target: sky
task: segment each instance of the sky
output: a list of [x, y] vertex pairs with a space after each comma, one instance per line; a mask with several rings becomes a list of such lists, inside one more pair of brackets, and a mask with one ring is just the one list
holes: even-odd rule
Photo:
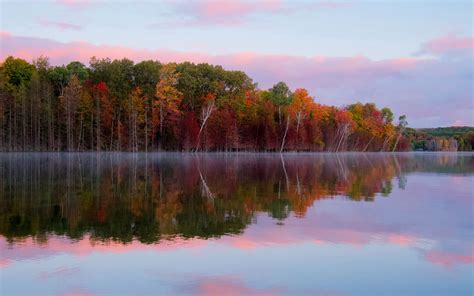
[[76, 60], [88, 64], [90, 57], [130, 58], [135, 61], [145, 60], [206, 62], [221, 65], [230, 70], [244, 70], [263, 90], [280, 81], [285, 81], [293, 89], [305, 87], [317, 102], [339, 106], [357, 102], [374, 102], [381, 107], [388, 106], [398, 115], [406, 114], [411, 127], [429, 127], [459, 125], [474, 125], [473, 87], [474, 73], [473, 1], [394, 0], [362, 1], [294, 1], [274, 0], [258, 1], [236, 0], [152, 1], [114, 1], [68, 0], [46, 1], [0, 0], [0, 61], [11, 55], [31, 61], [41, 55], [48, 56], [53, 66]]

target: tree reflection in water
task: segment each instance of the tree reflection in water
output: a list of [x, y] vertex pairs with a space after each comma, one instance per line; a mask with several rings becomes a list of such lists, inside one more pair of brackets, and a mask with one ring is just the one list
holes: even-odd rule
[[90, 234], [91, 240], [113, 240], [126, 243], [136, 239], [144, 243], [153, 243], [178, 236], [186, 238], [194, 237], [207, 238], [240, 233], [252, 222], [258, 212], [265, 212], [282, 224], [289, 215], [304, 217], [308, 209], [321, 199], [343, 197], [349, 200], [371, 202], [378, 198], [390, 197], [394, 178], [400, 189], [404, 187], [410, 172], [427, 171], [442, 173], [473, 174], [473, 158], [456, 155], [398, 154], [217, 154], [175, 154], [91, 153], [87, 154], [64, 153], [26, 154], [4, 153], [0, 157], [0, 233], [11, 242], [32, 235], [38, 242], [46, 241], [49, 233], [67, 236], [76, 240]]

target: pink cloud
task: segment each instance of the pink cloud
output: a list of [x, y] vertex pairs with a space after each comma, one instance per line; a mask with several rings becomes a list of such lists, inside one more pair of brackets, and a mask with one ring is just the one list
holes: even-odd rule
[[272, 13], [281, 12], [283, 8], [282, 4], [280, 0], [262, 0], [258, 1], [240, 0], [227, 1], [211, 0], [197, 0], [195, 1], [171, 1], [168, 3], [175, 12], [181, 16], [179, 20], [175, 20], [168, 22], [155, 22], [149, 27], [164, 26], [190, 26], [223, 25], [237, 25], [247, 21], [250, 16], [257, 13]]
[[388, 240], [390, 243], [402, 246], [407, 246], [412, 245], [417, 242], [417, 238], [409, 235], [408, 235], [393, 234], [388, 236]]
[[459, 37], [455, 35], [449, 35], [447, 36], [440, 37], [429, 41], [423, 44], [421, 49], [419, 53], [422, 54], [429, 54], [442, 55], [454, 51], [468, 51], [473, 54], [474, 50], [474, 38], [470, 37]]
[[78, 25], [65, 22], [60, 22], [52, 21], [44, 19], [40, 19], [38, 22], [40, 25], [45, 26], [54, 27], [58, 28], [62, 30], [81, 30], [82, 28], [82, 27]]
[[[214, 0], [198, 0], [194, 1], [172, 1], [169, 3], [174, 10], [184, 18], [167, 24], [170, 25], [200, 26], [211, 25], [239, 25], [247, 21], [252, 17], [257, 16], [277, 14], [284, 15], [318, 9], [334, 9], [348, 6], [348, 2], [330, 1], [294, 2], [285, 3], [280, 0], [259, 0], [255, 1], [247, 0], [234, 0], [230, 1]], [[150, 26], [163, 26], [167, 23], [155, 23]]]
[[425, 258], [432, 263], [437, 264], [448, 267], [458, 264], [474, 264], [474, 253], [468, 254], [458, 254], [450, 253], [436, 250], [432, 250], [425, 253]]
[[281, 9], [281, 3], [277, 0], [269, 1], [199, 1], [195, 2], [196, 14], [196, 18], [209, 22], [216, 23], [240, 22], [246, 16], [253, 13], [262, 12], [269, 12], [276, 11]]
[[88, 6], [91, 4], [92, 4], [92, 0], [56, 0], [57, 3], [71, 8], [80, 8]]

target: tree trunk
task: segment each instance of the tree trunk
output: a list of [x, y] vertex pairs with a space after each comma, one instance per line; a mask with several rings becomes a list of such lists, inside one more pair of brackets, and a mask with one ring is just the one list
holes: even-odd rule
[[289, 127], [290, 116], [288, 114], [287, 121], [285, 131], [282, 141], [280, 149], [280, 154], [283, 151], [284, 147], [287, 134]]
[[398, 137], [397, 135], [397, 137], [396, 141], [392, 150], [392, 152], [395, 152], [397, 146], [400, 139], [402, 133], [401, 132], [400, 130]]
[[159, 149], [161, 152], [163, 145], [163, 123], [164, 113], [162, 105], [160, 103], [160, 136]]
[[100, 107], [99, 100], [101, 99], [97, 99], [96, 108], [97, 115], [96, 124], [96, 138], [97, 136], [96, 143], [96, 148], [97, 152], [100, 152], [101, 146], [101, 141], [100, 136], [101, 138], [100, 119]]
[[197, 142], [195, 150], [197, 152], [199, 149], [201, 135], [207, 121], [211, 115], [214, 109], [213, 105], [209, 105], [211, 106], [206, 107], [206, 109], [202, 111], [203, 117], [198, 135], [197, 140]]
[[81, 150], [81, 146], [83, 129], [83, 116], [81, 113], [80, 125], [79, 132], [78, 143], [77, 150], [79, 151]]
[[148, 152], [148, 119], [147, 115], [148, 111], [146, 107], [145, 108], [145, 152]]
[[366, 151], [373, 140], [375, 136], [373, 136], [367, 144], [363, 150], [364, 153]]

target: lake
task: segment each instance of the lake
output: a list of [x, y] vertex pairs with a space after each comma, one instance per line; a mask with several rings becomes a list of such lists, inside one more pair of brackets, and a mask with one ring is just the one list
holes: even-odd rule
[[362, 295], [472, 295], [474, 266], [474, 212], [473, 207], [474, 153], [401, 153], [283, 154], [77, 153], [1, 153], [0, 158], [0, 295]]

